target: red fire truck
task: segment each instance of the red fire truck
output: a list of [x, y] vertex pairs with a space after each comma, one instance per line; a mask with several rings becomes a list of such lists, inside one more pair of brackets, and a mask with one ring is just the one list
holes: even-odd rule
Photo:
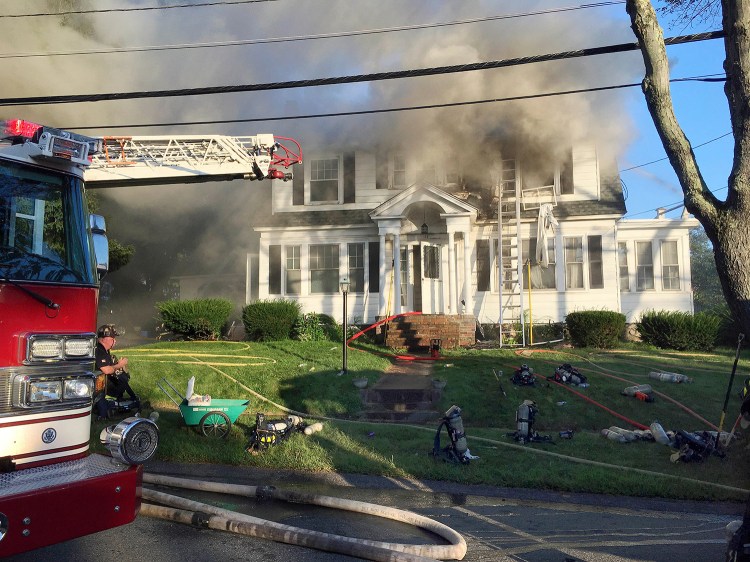
[[142, 463], [152, 457], [158, 445], [158, 427], [153, 420], [131, 416], [101, 433], [102, 440], [111, 456], [89, 454], [92, 402], [103, 378], [94, 368], [99, 280], [108, 268], [108, 247], [104, 218], [88, 213], [83, 187], [235, 179], [292, 178], [279, 167], [301, 162], [301, 150], [289, 150], [269, 134], [250, 137], [194, 136], [158, 137], [88, 137], [19, 120], [0, 121], [0, 558], [132, 522], [139, 510]]

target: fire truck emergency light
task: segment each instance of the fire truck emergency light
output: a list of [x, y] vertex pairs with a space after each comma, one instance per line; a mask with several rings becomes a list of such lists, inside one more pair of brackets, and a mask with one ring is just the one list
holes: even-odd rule
[[89, 156], [101, 150], [102, 140], [57, 129], [18, 119], [0, 121], [3, 138], [10, 140], [15, 143], [28, 142], [36, 144], [41, 152], [38, 156], [64, 159], [78, 164], [89, 165]]
[[11, 119], [3, 121], [3, 136], [6, 138], [13, 138], [32, 139], [37, 131], [42, 127], [41, 125], [20, 119]]

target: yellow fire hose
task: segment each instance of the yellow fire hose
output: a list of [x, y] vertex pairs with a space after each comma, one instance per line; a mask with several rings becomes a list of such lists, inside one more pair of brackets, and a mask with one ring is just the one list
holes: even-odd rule
[[[364, 502], [328, 496], [280, 490], [272, 487], [240, 485], [216, 482], [207, 482], [145, 473], [144, 483], [210, 492], [223, 493], [246, 497], [270, 499], [314, 505], [364, 514], [406, 523], [429, 531], [448, 541], [449, 545], [420, 545], [384, 542], [343, 536], [303, 529], [265, 520], [146, 488], [142, 491], [143, 499], [167, 505], [167, 508], [143, 502], [141, 509], [143, 515], [189, 524], [199, 523], [206, 527], [332, 552], [355, 556], [366, 559], [387, 562], [424, 562], [437, 559], [462, 560], [468, 548], [464, 538], [450, 527], [428, 518], [411, 512]], [[196, 512], [209, 515], [199, 516]]]

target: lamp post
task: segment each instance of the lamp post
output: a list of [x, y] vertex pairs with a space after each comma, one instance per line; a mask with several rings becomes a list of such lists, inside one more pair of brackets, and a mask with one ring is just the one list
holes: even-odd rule
[[343, 331], [342, 356], [342, 370], [340, 374], [341, 375], [347, 374], [348, 370], [347, 365], [347, 337], [348, 331], [347, 308], [347, 298], [350, 287], [350, 282], [348, 277], [343, 277], [340, 281], [340, 289], [343, 296], [343, 315], [342, 319]]

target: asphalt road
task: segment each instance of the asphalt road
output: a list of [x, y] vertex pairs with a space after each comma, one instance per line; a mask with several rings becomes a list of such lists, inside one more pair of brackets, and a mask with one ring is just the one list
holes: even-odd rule
[[[664, 501], [583, 494], [565, 494], [435, 482], [423, 482], [357, 475], [280, 473], [242, 467], [151, 463], [146, 470], [150, 473], [250, 485], [266, 485], [357, 500], [409, 510], [442, 522], [462, 534], [468, 543], [466, 562], [503, 561], [608, 562], [642, 561], [665, 562], [722, 562], [725, 558], [725, 525], [743, 516], [744, 504]], [[282, 562], [351, 561], [351, 557], [141, 516], [130, 525], [9, 558], [9, 562], [60, 560], [103, 562], [109, 560], [161, 562], [211, 561]], [[407, 543], [439, 543], [441, 539], [426, 531], [395, 522], [307, 505], [266, 502], [202, 492], [164, 490], [178, 495], [293, 526], [362, 538]]]

